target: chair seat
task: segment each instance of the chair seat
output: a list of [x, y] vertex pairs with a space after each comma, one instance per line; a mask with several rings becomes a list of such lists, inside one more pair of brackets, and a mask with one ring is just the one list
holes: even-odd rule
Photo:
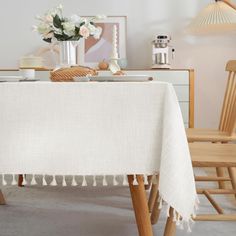
[[188, 128], [190, 129], [186, 129], [186, 131], [187, 137], [189, 142], [226, 142], [235, 141], [236, 139], [236, 134], [235, 134], [231, 136], [226, 132], [221, 131], [212, 129], [202, 129]]
[[192, 161], [193, 166], [196, 167], [236, 167], [236, 144], [222, 144], [202, 143], [190, 143], [189, 145]]

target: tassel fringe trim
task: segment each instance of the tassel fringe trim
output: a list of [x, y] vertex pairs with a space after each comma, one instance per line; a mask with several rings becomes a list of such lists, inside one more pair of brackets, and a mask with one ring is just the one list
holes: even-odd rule
[[[76, 180], [79, 175], [67, 175], [69, 176], [65, 175], [62, 176], [58, 175], [58, 179], [62, 177], [61, 185], [57, 180], [57, 176], [55, 175], [45, 175], [47, 174], [40, 175], [24, 174], [23, 176], [23, 180], [22, 185], [36, 185], [40, 183], [41, 182], [43, 187], [44, 186], [88, 186], [87, 180], [87, 176], [83, 175], [82, 176], [82, 183], [80, 183]], [[7, 185], [17, 185], [18, 181], [18, 174], [0, 174], [0, 185], [6, 186]], [[126, 186], [130, 185], [129, 184], [127, 175], [118, 175], [114, 175], [112, 179], [112, 185], [115, 186], [121, 185]], [[103, 186], [108, 186], [107, 178], [105, 174], [102, 177], [102, 181], [98, 183], [97, 175], [93, 175], [92, 178], [92, 186], [102, 185]], [[133, 175], [133, 185], [139, 185], [138, 180], [136, 175]], [[142, 175], [144, 176], [143, 180], [145, 185], [149, 184], [148, 183], [148, 175]], [[69, 177], [71, 180], [71, 182], [68, 182], [67, 181], [67, 176], [69, 181]], [[39, 181], [40, 182], [36, 181], [36, 175], [39, 180]], [[49, 181], [50, 178], [50, 183]], [[119, 182], [117, 181], [120, 180]]]
[[[173, 221], [176, 222], [176, 227], [177, 225], [180, 229], [184, 230], [186, 229], [189, 233], [193, 231], [191, 229], [194, 223], [195, 223], [194, 220], [193, 220], [196, 215], [196, 211], [198, 208], [199, 202], [200, 204], [198, 197], [196, 196], [195, 204], [194, 209], [194, 213], [193, 211], [192, 217], [188, 218], [189, 219], [183, 218], [174, 208], [173, 213]], [[171, 206], [167, 203], [165, 202], [161, 196], [159, 196], [158, 200], [157, 198], [158, 204], [158, 208], [161, 209], [162, 209], [164, 204], [162, 203], [165, 203], [166, 207], [166, 216], [169, 217], [170, 217], [170, 210]]]
[[[174, 209], [173, 214], [173, 220], [180, 229], [187, 229], [188, 232], [191, 232], [191, 228], [194, 223], [194, 217], [196, 216], [195, 212], [197, 211], [199, 203], [198, 197], [196, 196], [195, 204], [193, 212], [192, 217], [187, 219], [183, 217]], [[56, 175], [52, 175], [52, 179], [49, 185], [52, 186], [59, 186], [57, 185], [66, 186], [88, 186], [87, 180], [85, 175], [82, 176], [82, 183], [79, 185], [76, 179], [77, 176], [73, 175], [72, 174], [72, 179], [70, 184], [67, 184], [66, 180], [67, 176], [63, 175], [61, 184], [58, 184]], [[18, 178], [19, 174], [0, 174], [1, 179], [0, 184], [4, 186], [9, 185], [17, 185]], [[23, 175], [23, 180], [22, 185], [36, 185], [38, 184], [36, 180], [36, 175]], [[170, 214], [170, 210], [171, 206], [165, 202], [161, 195], [157, 198], [158, 204], [158, 209], [162, 209], [164, 204], [166, 208], [166, 214], [168, 218]], [[37, 176], [42, 178], [42, 185], [47, 186], [48, 184], [45, 178], [51, 176], [46, 174]], [[127, 175], [123, 175], [123, 179], [121, 183], [124, 187], [129, 185]], [[158, 180], [156, 174], [154, 174], [150, 182], [157, 185]], [[117, 182], [118, 176], [113, 176], [112, 184], [115, 186], [119, 185], [118, 180]], [[140, 185], [136, 175], [133, 175], [133, 180], [132, 185]], [[107, 186], [108, 184], [107, 179], [105, 175], [103, 175], [102, 180], [102, 186]], [[92, 178], [92, 186], [97, 186], [97, 180], [95, 174]], [[148, 184], [148, 175], [142, 175], [144, 176], [143, 180], [145, 185]], [[29, 177], [32, 176], [32, 178]]]

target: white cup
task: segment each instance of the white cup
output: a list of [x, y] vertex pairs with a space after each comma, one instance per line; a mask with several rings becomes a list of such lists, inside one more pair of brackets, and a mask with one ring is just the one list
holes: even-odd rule
[[21, 69], [21, 73], [24, 79], [35, 79], [35, 69]]

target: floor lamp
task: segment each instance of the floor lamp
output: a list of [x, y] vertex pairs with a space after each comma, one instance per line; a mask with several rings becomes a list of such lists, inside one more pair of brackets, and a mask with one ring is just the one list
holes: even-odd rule
[[201, 34], [219, 32], [236, 31], [236, 5], [234, 5], [231, 1], [227, 0], [215, 0], [215, 1], [206, 6], [199, 14], [195, 17], [187, 28], [187, 32], [189, 33], [196, 34]]

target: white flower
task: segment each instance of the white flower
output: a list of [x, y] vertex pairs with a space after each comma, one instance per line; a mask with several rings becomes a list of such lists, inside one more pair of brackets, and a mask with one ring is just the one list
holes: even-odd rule
[[61, 4], [60, 3], [57, 7], [57, 9], [61, 11], [63, 9], [63, 5]]
[[75, 32], [75, 24], [72, 22], [68, 22], [70, 21], [62, 23], [64, 31], [65, 34], [69, 36], [73, 36]]
[[53, 22], [53, 17], [50, 15], [45, 15], [42, 19], [45, 23], [52, 24]]
[[87, 24], [88, 20], [86, 18], [82, 17], [81, 18], [81, 23], [83, 23]]
[[96, 15], [94, 18], [94, 20], [103, 20], [107, 18], [107, 16], [103, 14], [98, 14], [100, 15]]
[[53, 10], [49, 10], [46, 14], [47, 15], [51, 15], [53, 17], [58, 14], [58, 11], [55, 9], [51, 9]]
[[69, 18], [69, 22], [70, 21], [75, 24], [75, 26], [79, 28], [81, 24], [82, 23], [86, 21], [84, 21], [85, 19], [80, 17], [80, 16], [73, 14], [75, 15], [73, 15]]
[[91, 35], [95, 35], [94, 34], [96, 30], [96, 28], [93, 24], [89, 23], [87, 26], [87, 27], [89, 30]]
[[102, 32], [102, 28], [101, 27], [97, 27], [93, 35], [93, 36], [95, 39], [99, 39]]
[[77, 41], [82, 37], [86, 39], [90, 36], [92, 36], [96, 39], [99, 39], [102, 29], [94, 24], [93, 20], [101, 20], [107, 17], [104, 15], [98, 15], [90, 19], [83, 18], [75, 14], [68, 17], [64, 17], [62, 13], [62, 6], [61, 4], [48, 11], [42, 16], [36, 16], [36, 19], [39, 20], [39, 24], [37, 26], [33, 26], [32, 29], [39, 32], [43, 37], [45, 39], [52, 39], [47, 42], [58, 40], [60, 41], [65, 40], [72, 40]]
[[47, 15], [51, 15], [53, 17], [56, 15], [62, 16], [61, 15], [63, 7], [60, 3], [57, 7], [50, 10], [45, 14]]
[[60, 35], [64, 34], [63, 33], [63, 31], [61, 29], [57, 28], [54, 27], [53, 30], [54, 33]]
[[75, 14], [71, 16], [70, 19], [71, 22], [77, 25], [78, 24], [82, 23], [82, 18], [79, 16]]
[[51, 29], [49, 25], [43, 22], [42, 22], [38, 25], [37, 30], [40, 34], [43, 34], [48, 33]]
[[90, 33], [89, 29], [85, 26], [84, 25], [80, 27], [80, 29], [79, 33], [83, 38], [87, 39], [89, 37]]

